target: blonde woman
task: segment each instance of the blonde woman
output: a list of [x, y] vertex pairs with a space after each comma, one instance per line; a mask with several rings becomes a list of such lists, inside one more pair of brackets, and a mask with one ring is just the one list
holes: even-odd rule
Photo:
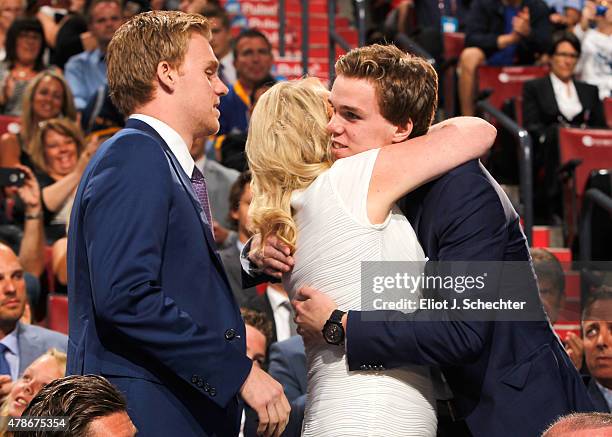
[[54, 348], [52, 348], [33, 362], [26, 369], [21, 377], [17, 380], [0, 408], [0, 437], [8, 435], [6, 429], [9, 417], [20, 417], [33, 397], [47, 384], [56, 379], [62, 378], [65, 374], [66, 368], [66, 354]]
[[[483, 120], [470, 118], [454, 119], [429, 128], [437, 100], [437, 77], [431, 66], [422, 60], [402, 55], [402, 60], [394, 64], [386, 79], [403, 78], [408, 105], [402, 109], [405, 122], [388, 122], [381, 114], [373, 90], [363, 86], [360, 79], [349, 81], [349, 95], [363, 102], [372, 98], [372, 104], [358, 107], [334, 101], [334, 113], [357, 132], [364, 120], [370, 122], [359, 134], [381, 141], [362, 147], [349, 147], [345, 141], [346, 132], [338, 128], [332, 145], [327, 128], [329, 121], [328, 93], [319, 83], [307, 80], [277, 84], [262, 96], [252, 115], [246, 150], [253, 177], [253, 199], [250, 211], [256, 231], [264, 237], [274, 235], [290, 246], [295, 265], [283, 278], [285, 288], [292, 293], [305, 286], [317, 288], [330, 296], [343, 311], [361, 309], [360, 267], [362, 261], [424, 261], [424, 253], [409, 222], [394, 206], [395, 201], [420, 185], [486, 152], [495, 138], [495, 129]], [[414, 365], [377, 373], [349, 372], [343, 347], [305, 340], [308, 368], [308, 395], [303, 427], [303, 436], [343, 436], [435, 436], [437, 423], [432, 385], [428, 367]]]

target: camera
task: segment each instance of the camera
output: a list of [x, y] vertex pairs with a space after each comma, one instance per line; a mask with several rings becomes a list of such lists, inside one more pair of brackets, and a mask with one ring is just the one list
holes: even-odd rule
[[9, 186], [15, 186], [20, 187], [24, 185], [26, 176], [24, 172], [17, 168], [12, 168], [0, 167], [0, 187]]

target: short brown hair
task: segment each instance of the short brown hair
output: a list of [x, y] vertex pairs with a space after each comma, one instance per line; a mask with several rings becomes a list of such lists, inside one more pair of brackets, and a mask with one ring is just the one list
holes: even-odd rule
[[205, 4], [199, 12], [203, 16], [209, 19], [217, 18], [221, 24], [224, 29], [230, 29], [230, 21], [229, 17], [226, 12], [223, 8], [217, 5], [210, 3]]
[[414, 123], [410, 138], [424, 135], [428, 130], [433, 120], [437, 105], [438, 81], [437, 74], [432, 66], [424, 59], [405, 53], [394, 45], [372, 45], [353, 49], [338, 59], [335, 65], [336, 74], [351, 78], [368, 80], [374, 86], [381, 115], [392, 124], [399, 126], [404, 125], [410, 120]]
[[105, 378], [95, 375], [74, 375], [58, 379], [48, 384], [34, 397], [25, 411], [23, 415], [42, 417], [67, 417], [67, 430], [52, 432], [39, 430], [19, 433], [25, 437], [60, 436], [85, 437], [89, 435], [89, 426], [95, 419], [109, 416], [116, 413], [127, 412], [127, 404], [122, 394], [109, 382]]
[[228, 218], [233, 229], [236, 230], [238, 227], [238, 221], [232, 217], [230, 213], [238, 211], [240, 204], [240, 200], [245, 190], [245, 187], [250, 183], [252, 178], [250, 170], [245, 170], [247, 171], [242, 172], [232, 185], [230, 189], [229, 200], [229, 210]]
[[40, 122], [39, 127], [28, 147], [30, 155], [32, 161], [38, 169], [48, 173], [47, 163], [45, 159], [45, 136], [48, 131], [53, 131], [71, 138], [75, 141], [77, 148], [77, 154], [79, 157], [84, 147], [84, 140], [83, 135], [78, 125], [74, 122], [65, 118], [56, 118]]
[[252, 309], [244, 308], [244, 307], [240, 309], [245, 325], [249, 325], [261, 332], [265, 336], [266, 340], [266, 350], [272, 342], [273, 336], [273, 330], [271, 321], [267, 317], [264, 313]]
[[560, 299], [564, 295], [565, 285], [565, 275], [561, 264], [554, 254], [543, 248], [531, 248], [530, 253], [532, 260], [535, 273], [539, 284], [544, 280], [550, 282], [558, 299]]
[[173, 11], [152, 11], [137, 15], [122, 25], [114, 35], [109, 45], [107, 55], [107, 73], [111, 99], [117, 108], [125, 115], [131, 114], [134, 109], [151, 101], [154, 97], [154, 81], [159, 62], [165, 61], [176, 68], [180, 67], [184, 60], [190, 36], [194, 33], [200, 34], [210, 41], [210, 28], [208, 20], [200, 15]]

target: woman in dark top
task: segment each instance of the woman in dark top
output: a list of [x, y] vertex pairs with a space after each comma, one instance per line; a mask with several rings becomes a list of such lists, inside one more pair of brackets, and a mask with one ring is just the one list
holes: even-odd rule
[[21, 18], [15, 20], [7, 32], [6, 45], [6, 60], [0, 63], [0, 104], [2, 108], [2, 113], [8, 115], [20, 115], [22, 107], [21, 100], [28, 83], [41, 71], [45, 68], [43, 57], [46, 47], [43, 30], [39, 20], [32, 18]]
[[554, 40], [550, 54], [551, 73], [545, 77], [526, 82], [523, 89], [523, 116], [525, 127], [532, 136], [534, 145], [534, 202], [536, 219], [541, 222], [550, 222], [555, 214], [561, 216], [561, 200], [560, 185], [557, 174], [559, 166], [558, 128], [565, 126], [604, 128], [605, 124], [602, 105], [599, 99], [597, 87], [575, 80], [573, 76], [581, 52], [580, 43], [572, 33], [566, 32], [557, 35]]
[[65, 228], [68, 220], [72, 202], [77, 186], [90, 158], [97, 149], [99, 141], [95, 137], [86, 145], [80, 129], [75, 123], [69, 120], [57, 118], [42, 122], [30, 145], [31, 159], [41, 188], [43, 205], [45, 213], [45, 231], [48, 242], [53, 242], [59, 238], [65, 236]]

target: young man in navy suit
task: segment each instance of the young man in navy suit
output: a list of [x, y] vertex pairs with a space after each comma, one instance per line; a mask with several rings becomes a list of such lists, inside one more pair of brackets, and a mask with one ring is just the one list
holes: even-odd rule
[[[418, 321], [431, 319], [426, 311], [419, 311], [399, 322], [395, 311], [336, 313], [337, 304], [317, 290], [303, 289], [294, 303], [301, 332], [304, 336], [323, 341], [322, 331], [328, 320], [335, 328], [335, 335], [325, 336], [329, 343], [342, 330], [346, 342], [338, 342], [338, 347], [346, 347], [349, 370], [384, 370], [412, 364], [439, 366], [454, 395], [452, 410], [456, 421], [450, 435], [498, 436], [539, 435], [556, 417], [575, 411], [589, 411], [593, 408], [579, 376], [542, 312], [540, 321], [524, 322], [462, 321]], [[499, 186], [478, 161], [471, 161], [418, 189], [404, 198], [399, 205], [410, 221], [430, 261], [505, 261], [530, 262], [526, 239], [520, 227], [518, 215]], [[386, 131], [377, 127], [377, 121], [387, 117], [383, 115], [385, 92], [385, 77], [369, 77], [363, 63], [375, 63], [389, 69], [402, 60], [393, 59], [382, 50], [363, 47], [351, 51], [336, 63], [337, 77], [329, 97], [335, 111], [329, 124], [334, 154], [339, 159], [391, 143]], [[293, 263], [285, 247], [274, 240], [265, 244], [263, 253], [253, 247], [249, 258], [267, 273], [278, 276], [279, 271], [289, 271]], [[373, 93], [355, 92], [365, 88], [375, 88]], [[533, 295], [537, 296], [535, 281], [532, 276]], [[445, 317], [438, 313], [437, 320]]]
[[242, 407], [239, 396], [258, 413], [260, 434], [279, 435], [287, 424], [290, 408], [281, 386], [257, 366], [245, 354], [245, 327], [216, 250], [205, 180], [189, 153], [189, 147], [196, 137], [211, 135], [219, 129], [219, 98], [228, 92], [218, 75], [218, 63], [211, 48], [209, 22], [199, 15], [176, 12], [152, 12], [136, 16], [116, 31], [107, 53], [109, 88], [115, 105], [129, 118], [125, 128], [101, 146], [82, 177], [72, 211], [68, 250], [70, 317], [68, 368], [70, 374], [100, 374], [126, 394], [130, 417], [142, 436], [229, 436], [238, 434]]

